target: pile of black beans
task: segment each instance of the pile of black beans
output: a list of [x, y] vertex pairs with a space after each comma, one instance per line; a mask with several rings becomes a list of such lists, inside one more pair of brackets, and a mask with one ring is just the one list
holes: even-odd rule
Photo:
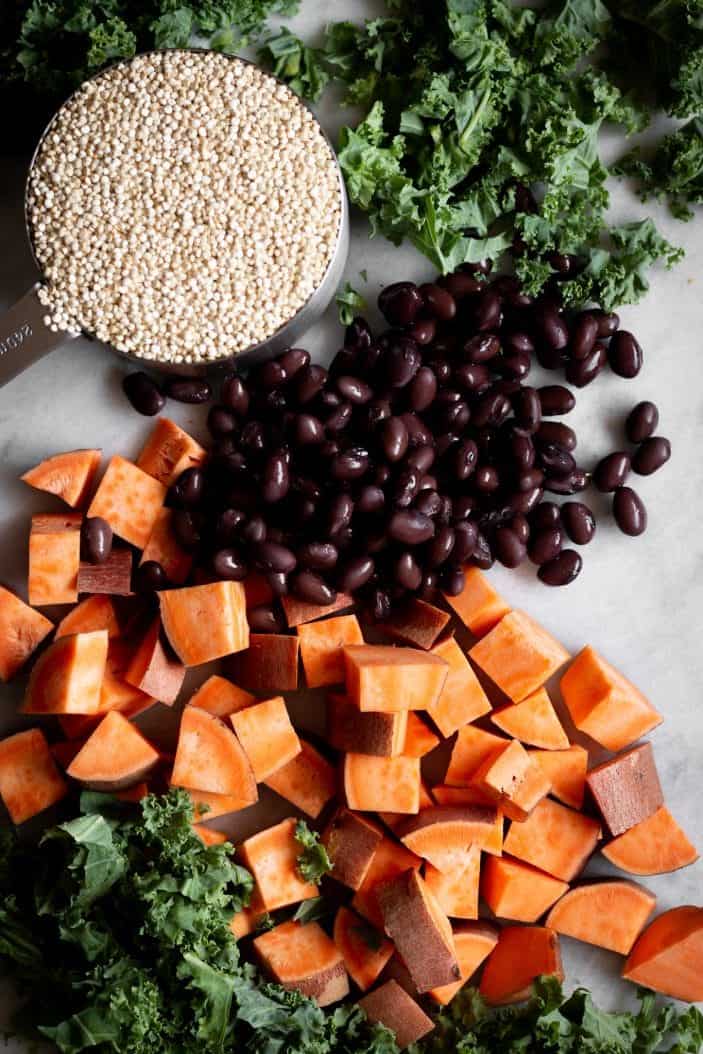
[[[591, 383], [607, 363], [620, 377], [635, 377], [642, 365], [642, 350], [633, 335], [619, 328], [618, 316], [595, 309], [569, 314], [562, 308], [558, 284], [534, 301], [512, 276], [490, 279], [490, 265], [469, 266], [427, 285], [400, 282], [383, 289], [378, 304], [390, 328], [375, 337], [365, 319], [355, 318], [328, 370], [311, 362], [309, 352], [295, 347], [244, 376], [228, 375], [207, 415], [213, 453], [205, 467], [185, 471], [168, 495], [179, 540], [214, 576], [239, 580], [253, 570], [263, 573], [277, 596], [289, 592], [312, 603], [331, 604], [339, 591], [358, 595], [377, 619], [387, 617], [394, 605], [413, 595], [431, 599], [439, 589], [453, 596], [462, 590], [466, 563], [487, 569], [497, 560], [511, 569], [530, 559], [544, 583], [558, 587], [576, 579], [583, 557], [567, 541], [582, 547], [593, 539], [597, 523], [590, 508], [576, 499], [558, 505], [546, 495], [573, 496], [587, 487], [591, 476], [576, 462], [577, 435], [561, 418], [576, 405], [573, 391], [559, 383], [535, 388], [527, 381], [533, 362], [564, 371], [569, 384], [579, 388]], [[641, 500], [624, 484], [629, 470], [648, 473], [668, 459], [668, 443], [653, 435], [658, 417], [654, 404], [640, 404], [628, 420], [628, 437], [639, 446], [634, 456], [616, 453], [599, 464], [594, 480], [601, 490], [614, 491], [615, 519], [626, 534], [641, 534], [646, 516]], [[143, 373], [125, 379], [125, 391], [140, 413], [159, 413], [165, 394]], [[190, 403], [208, 402], [212, 395], [208, 381], [178, 378], [166, 381], [165, 395]], [[261, 629], [275, 627], [273, 614], [261, 612]]]

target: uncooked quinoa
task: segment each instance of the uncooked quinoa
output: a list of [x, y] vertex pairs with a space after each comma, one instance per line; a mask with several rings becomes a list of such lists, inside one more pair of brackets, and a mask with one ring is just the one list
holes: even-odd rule
[[332, 152], [313, 116], [288, 89], [250, 63], [210, 52], [167, 51], [140, 56], [85, 84], [58, 114], [44, 141], [32, 173], [27, 204], [36, 254], [46, 280], [40, 295], [47, 308], [47, 324], [58, 330], [84, 330], [120, 349], [157, 362], [192, 363], [230, 357], [268, 338], [303, 307], [323, 278], [335, 250], [341, 216], [341, 187]]

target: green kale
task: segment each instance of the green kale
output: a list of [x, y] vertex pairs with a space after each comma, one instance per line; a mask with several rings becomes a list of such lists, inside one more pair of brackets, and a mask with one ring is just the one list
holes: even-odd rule
[[296, 93], [314, 102], [319, 99], [330, 78], [324, 60], [323, 51], [305, 45], [284, 26], [277, 35], [268, 38], [259, 52], [260, 59], [270, 65], [275, 75], [286, 81]]
[[367, 305], [364, 297], [347, 282], [344, 287], [335, 297], [338, 308], [340, 323], [345, 327], [349, 325], [355, 316], [366, 310]]
[[703, 204], [703, 117], [690, 121], [681, 128], [669, 134], [662, 140], [649, 160], [645, 159], [639, 151], [633, 151], [619, 161], [614, 170], [617, 174], [629, 176], [635, 179], [643, 201], [652, 198], [667, 201], [674, 217], [686, 221], [692, 219], [694, 214], [690, 206], [694, 204]]
[[296, 825], [295, 832], [295, 839], [303, 849], [298, 856], [297, 870], [304, 881], [315, 884], [319, 883], [323, 876], [331, 871], [333, 866], [325, 847], [321, 842], [318, 833], [310, 829], [305, 821], [299, 820]]

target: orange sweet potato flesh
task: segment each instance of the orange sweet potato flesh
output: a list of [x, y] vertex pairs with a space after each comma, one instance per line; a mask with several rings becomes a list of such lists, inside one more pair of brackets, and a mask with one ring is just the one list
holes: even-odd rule
[[[495, 806], [495, 802], [476, 787], [464, 787], [460, 788], [443, 785], [439, 785], [432, 788], [432, 794], [438, 805], [481, 805]], [[496, 809], [496, 820], [491, 834], [486, 839], [482, 847], [484, 851], [498, 856], [502, 855], [503, 839], [504, 817], [503, 811], [499, 805]]]
[[451, 918], [470, 919], [478, 919], [479, 887], [481, 852], [479, 846], [471, 846], [454, 857], [454, 867], [451, 872], [441, 871], [428, 863], [425, 867], [425, 880], [427, 887], [433, 895], [444, 914]]
[[383, 919], [378, 901], [377, 894], [382, 884], [398, 876], [410, 868], [419, 869], [422, 861], [402, 845], [387, 837], [383, 837], [375, 851], [370, 865], [360, 888], [352, 899], [351, 906], [378, 929], [383, 929]]
[[[379, 812], [379, 817], [386, 826], [395, 833], [400, 826], [408, 819], [407, 815], [388, 812]], [[419, 809], [422, 810], [434, 806], [435, 802], [430, 793], [429, 789], [421, 778], [419, 801]]]
[[80, 563], [80, 529], [83, 517], [79, 514], [33, 516], [29, 541], [28, 599], [30, 604], [35, 606], [74, 603], [78, 601], [78, 574]]
[[344, 682], [345, 672], [343, 649], [346, 645], [363, 644], [363, 637], [360, 625], [355, 615], [345, 615], [299, 625], [297, 631], [300, 642], [300, 653], [308, 687], [313, 688]]
[[634, 943], [656, 906], [656, 897], [643, 887], [631, 881], [621, 880], [593, 882], [570, 890], [552, 909], [545, 924], [563, 935], [625, 955], [629, 953]]
[[415, 712], [407, 711], [407, 726], [405, 740], [402, 751], [405, 756], [421, 758], [436, 748], [441, 742], [439, 738]]
[[208, 584], [164, 591], [158, 594], [163, 627], [173, 649], [186, 667], [195, 666], [241, 651], [249, 646], [249, 634], [244, 591], [240, 582], [219, 581]]
[[[340, 593], [332, 604], [326, 605], [317, 605], [302, 600], [290, 594], [281, 597], [281, 604], [288, 627], [293, 628], [323, 618], [336, 612], [344, 610], [353, 606], [354, 602], [353, 598], [348, 594]], [[269, 602], [271, 598], [271, 594], [257, 598], [256, 603], [251, 602], [248, 606], [252, 607]]]
[[108, 636], [110, 640], [120, 637], [121, 629], [113, 602], [109, 596], [99, 594], [95, 594], [84, 599], [63, 618], [56, 628], [56, 638], [78, 633], [88, 632], [104, 629], [108, 631]]
[[106, 715], [73, 760], [67, 771], [71, 777], [96, 790], [106, 791], [123, 789], [143, 780], [158, 763], [160, 759], [159, 753], [133, 725], [116, 710]]
[[327, 740], [334, 749], [345, 752], [391, 757], [403, 753], [406, 741], [409, 711], [399, 711], [392, 713], [361, 713], [355, 705], [344, 696], [332, 692], [327, 698]]
[[207, 846], [218, 845], [223, 844], [229, 841], [229, 837], [224, 833], [213, 829], [201, 824], [193, 824], [193, 829], [203, 843]]
[[542, 627], [524, 612], [511, 611], [483, 638], [470, 650], [470, 659], [515, 703], [520, 702], [540, 688], [569, 658], [569, 653]]
[[427, 712], [443, 736], [447, 738], [465, 725], [490, 712], [491, 705], [464, 653], [453, 637], [448, 637], [433, 646], [432, 653], [445, 661], [448, 665], [447, 677], [439, 696], [435, 702], [428, 705]]
[[567, 750], [552, 751], [536, 749], [527, 751], [531, 758], [536, 761], [551, 783], [550, 794], [576, 809], [583, 807], [588, 760], [588, 752], [580, 745], [573, 745]]
[[248, 690], [260, 695], [273, 695], [281, 692], [297, 690], [298, 683], [299, 639], [295, 636], [272, 634], [257, 634], [251, 633], [249, 639], [249, 646], [228, 660], [228, 671], [234, 680]]
[[491, 715], [492, 722], [505, 733], [524, 743], [541, 749], [554, 750], [568, 749], [570, 745], [568, 737], [555, 711], [551, 700], [546, 690], [541, 688], [521, 702], [495, 711]]
[[165, 486], [170, 487], [182, 472], [189, 468], [201, 465], [206, 459], [206, 451], [187, 433], [168, 418], [161, 418], [156, 424], [137, 460], [138, 467]]
[[540, 768], [529, 756], [520, 743], [516, 740], [512, 740], [500, 750], [488, 756], [473, 776], [472, 783], [501, 805], [506, 815], [513, 820], [523, 821], [550, 790], [550, 783]]
[[343, 959], [347, 972], [359, 989], [365, 992], [375, 983], [393, 954], [394, 949], [392, 943], [349, 908], [341, 906], [335, 917], [333, 939]]
[[393, 942], [420, 994], [460, 979], [460, 975], [450, 923], [418, 872], [411, 868], [394, 879], [381, 885], [377, 893], [386, 932]]
[[541, 975], [555, 975], [560, 981], [564, 979], [558, 936], [555, 932], [545, 927], [533, 926], [509, 926], [501, 931], [497, 945], [486, 963], [479, 987], [480, 994], [491, 1005], [502, 1005], [519, 1002], [529, 997], [535, 980]]
[[638, 939], [625, 964], [622, 977], [637, 984], [686, 1002], [699, 1002], [703, 1000], [703, 908], [685, 905], [670, 910], [657, 917]]
[[148, 540], [142, 552], [141, 563], [152, 561], [158, 562], [163, 568], [170, 582], [176, 585], [182, 585], [186, 580], [190, 572], [193, 560], [192, 556], [181, 547], [176, 538], [172, 528], [173, 511], [168, 508], [161, 508], [157, 514]]
[[256, 782], [250, 762], [236, 736], [217, 718], [195, 707], [186, 707], [182, 716], [174, 765], [171, 779], [173, 784], [212, 794], [235, 796], [244, 803], [252, 804], [258, 800]]
[[460, 980], [446, 986], [431, 990], [428, 994], [436, 1002], [441, 1005], [448, 1005], [456, 994], [471, 978], [495, 947], [498, 940], [498, 930], [488, 922], [477, 921], [461, 923], [453, 928], [454, 942], [461, 975]]
[[53, 629], [53, 623], [43, 615], [32, 608], [6, 588], [0, 586], [0, 680], [7, 682], [17, 675], [34, 652]]
[[432, 649], [446, 628], [450, 620], [450, 614], [422, 600], [416, 598], [395, 611], [390, 619], [381, 626], [385, 634], [402, 644], [427, 650]]
[[471, 725], [467, 725], [459, 729], [444, 782], [451, 786], [468, 786], [472, 784], [474, 775], [489, 757], [495, 756], [497, 752], [504, 750], [510, 741]]
[[62, 799], [68, 793], [68, 787], [57, 767], [43, 732], [38, 729], [30, 729], [0, 740], [0, 795], [13, 823], [19, 825]]
[[81, 508], [86, 501], [99, 466], [102, 452], [97, 449], [82, 449], [53, 455], [22, 475], [21, 479], [34, 488], [57, 496], [74, 508]]
[[248, 794], [222, 795], [188, 789], [188, 793], [193, 803], [195, 817], [203, 821], [209, 821], [218, 817], [242, 810], [252, 804], [250, 791]]
[[316, 819], [330, 800], [334, 797], [337, 787], [337, 775], [334, 767], [309, 743], [300, 738], [300, 752], [286, 764], [279, 768], [265, 780], [267, 786], [311, 818]]
[[564, 701], [576, 727], [608, 750], [615, 752], [623, 749], [647, 734], [662, 722], [662, 717], [637, 688], [589, 646], [579, 653], [561, 679], [560, 685]]
[[395, 832], [405, 846], [417, 855], [428, 861], [437, 869], [446, 873], [452, 873], [465, 858], [466, 851], [473, 845], [481, 849], [493, 835], [497, 814], [496, 806], [484, 805], [434, 805], [405, 820]]
[[276, 825], [259, 832], [244, 841], [240, 848], [243, 863], [251, 872], [256, 882], [259, 901], [263, 910], [270, 911], [317, 896], [319, 891], [316, 885], [304, 881], [298, 871], [298, 857], [302, 848], [294, 838], [297, 821], [293, 818], [289, 818]]
[[699, 855], [696, 849], [665, 806], [661, 806], [654, 814], [615, 838], [603, 848], [602, 853], [608, 860], [622, 871], [642, 876], [652, 875], [672, 872], [695, 862]]
[[91, 517], [101, 517], [107, 520], [115, 534], [137, 548], [142, 549], [146, 546], [166, 496], [167, 488], [140, 468], [117, 454], [111, 460], [90, 505], [87, 515]]
[[434, 1023], [415, 1001], [394, 979], [391, 979], [362, 998], [359, 1003], [369, 1022], [373, 1024], [380, 1023], [394, 1033], [399, 1050], [403, 1050], [420, 1040], [434, 1030]]
[[338, 881], [357, 892], [362, 886], [383, 836], [381, 829], [365, 817], [361, 816], [342, 806], [338, 808], [325, 829], [322, 838], [333, 866], [331, 874]]
[[470, 567], [465, 569], [465, 580], [461, 593], [455, 596], [444, 596], [447, 602], [459, 618], [470, 630], [474, 636], [481, 637], [490, 630], [510, 611], [510, 607], [494, 589], [478, 568]]
[[254, 952], [265, 971], [278, 983], [288, 990], [295, 990], [315, 1001], [321, 1006], [327, 1006], [344, 998], [349, 992], [348, 978], [342, 955], [336, 945], [315, 921], [304, 925], [289, 920], [256, 938], [253, 943]]
[[523, 823], [512, 823], [504, 844], [505, 852], [529, 863], [568, 883], [581, 871], [601, 836], [601, 830], [598, 822], [545, 797]]
[[521, 922], [536, 923], [569, 888], [568, 884], [521, 861], [505, 857], [486, 857], [481, 874], [481, 896], [496, 917]]
[[256, 697], [225, 678], [218, 675], [211, 675], [192, 696], [188, 705], [198, 707], [217, 717], [224, 718], [256, 702]]
[[133, 717], [147, 709], [154, 704], [154, 700], [139, 689], [125, 680], [125, 676], [134, 655], [134, 649], [129, 642], [120, 637], [109, 641], [105, 670], [100, 693], [100, 714], [116, 709], [128, 717]]
[[150, 697], [166, 705], [171, 705], [176, 701], [185, 679], [186, 669], [173, 653], [162, 632], [161, 622], [158, 617], [152, 623], [140, 644], [125, 674], [126, 681]]
[[56, 640], [41, 654], [32, 671], [22, 708], [23, 713], [36, 714], [95, 714], [100, 710], [101, 688], [108, 651], [108, 630], [99, 630], [88, 633], [77, 634]]
[[448, 673], [448, 664], [437, 655], [413, 649], [379, 645], [353, 645], [344, 648], [347, 693], [350, 699], [361, 711], [388, 712], [407, 710], [429, 709], [439, 697]]
[[302, 751], [300, 741], [291, 723], [285, 701], [281, 695], [271, 699], [260, 702], [230, 715], [229, 720], [250, 762], [257, 782], [263, 782]]
[[343, 764], [343, 784], [347, 804], [352, 810], [412, 814], [419, 812], [420, 778], [420, 759], [401, 756], [389, 758], [350, 753], [345, 756]]

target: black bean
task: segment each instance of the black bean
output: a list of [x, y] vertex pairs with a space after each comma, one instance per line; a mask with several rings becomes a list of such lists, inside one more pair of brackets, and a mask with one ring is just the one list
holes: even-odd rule
[[441, 280], [443, 285], [451, 294], [456, 301], [461, 301], [481, 291], [486, 284], [469, 273], [458, 272], [443, 277]]
[[350, 403], [357, 405], [362, 405], [368, 402], [373, 396], [373, 391], [371, 387], [362, 380], [356, 377], [346, 375], [338, 378], [336, 382], [337, 389], [341, 396]]
[[466, 363], [459, 366], [454, 370], [453, 378], [458, 387], [464, 390], [478, 394], [480, 394], [487, 390], [491, 385], [491, 376], [487, 367], [481, 364]]
[[570, 495], [584, 490], [588, 484], [588, 475], [582, 470], [577, 468], [570, 475], [557, 477], [551, 476], [546, 477], [544, 483], [544, 489], [552, 493], [566, 495]]
[[572, 392], [567, 388], [561, 385], [550, 385], [539, 388], [538, 392], [543, 416], [560, 416], [568, 413], [574, 408], [576, 400]]
[[196, 549], [200, 543], [201, 537], [201, 521], [196, 512], [190, 509], [183, 509], [179, 508], [174, 510], [171, 522], [174, 534], [181, 547], [189, 551]]
[[639, 444], [653, 435], [659, 423], [659, 412], [655, 403], [648, 401], [642, 401], [635, 406], [627, 417], [625, 427], [627, 438], [633, 443]]
[[211, 386], [207, 380], [200, 378], [172, 377], [166, 379], [164, 386], [167, 396], [173, 400], [188, 404], [202, 404], [209, 401], [212, 396]]
[[[427, 363], [433, 372], [439, 385], [448, 383], [452, 375], [452, 368], [451, 364], [447, 359], [435, 357]], [[435, 345], [435, 353], [437, 353], [437, 345]]]
[[582, 264], [578, 257], [572, 254], [553, 252], [548, 255], [548, 261], [558, 276], [558, 280], [564, 280], [577, 274], [582, 268]]
[[267, 524], [261, 516], [256, 515], [249, 518], [247, 522], [241, 529], [241, 537], [247, 542], [252, 545], [258, 545], [265, 541], [267, 534]]
[[255, 554], [258, 566], [265, 571], [271, 571], [283, 574], [288, 574], [295, 568], [297, 561], [294, 553], [287, 547], [281, 544], [267, 539], [256, 547]]
[[246, 415], [248, 411], [250, 402], [249, 395], [244, 383], [236, 373], [225, 378], [222, 385], [220, 395], [221, 403], [229, 409], [233, 410], [237, 416], [242, 417]]
[[451, 522], [457, 523], [461, 521], [469, 519], [476, 507], [477, 499], [471, 495], [460, 495], [451, 500]]
[[526, 517], [522, 514], [515, 514], [509, 518], [505, 525], [515, 533], [522, 543], [526, 545], [530, 537], [531, 530], [530, 525]]
[[383, 360], [385, 369], [385, 374], [389, 384], [395, 388], [405, 387], [414, 377], [422, 364], [420, 352], [417, 344], [409, 337], [398, 335], [391, 343], [384, 354]]
[[620, 322], [619, 316], [615, 313], [607, 313], [601, 310], [592, 311], [598, 322], [598, 339], [606, 339], [613, 336], [619, 328]]
[[536, 439], [539, 444], [547, 444], [552, 443], [557, 445], [570, 452], [573, 452], [577, 445], [577, 437], [575, 431], [568, 426], [560, 422], [550, 421], [543, 421], [536, 432]]
[[474, 483], [477, 489], [485, 493], [490, 493], [496, 490], [500, 485], [500, 478], [497, 470], [494, 466], [488, 465], [484, 465], [478, 467], [474, 475]]
[[325, 429], [332, 434], [336, 434], [341, 432], [348, 427], [352, 419], [353, 413], [353, 409], [351, 403], [341, 403], [341, 404], [333, 409], [325, 419], [324, 424]]
[[434, 518], [439, 513], [442, 506], [442, 499], [436, 490], [428, 489], [421, 490], [413, 504], [413, 508], [424, 515]]
[[296, 375], [294, 385], [296, 395], [297, 399], [300, 404], [305, 404], [311, 401], [323, 388], [327, 379], [327, 371], [321, 366], [314, 364], [310, 364], [300, 369]]
[[431, 518], [414, 509], [395, 512], [388, 523], [387, 532], [390, 538], [405, 545], [415, 546], [427, 541], [435, 534], [435, 526]]
[[569, 352], [572, 358], [579, 360], [583, 360], [590, 354], [599, 335], [599, 320], [592, 312], [584, 311], [576, 317], [571, 332], [569, 346]]
[[413, 322], [424, 305], [423, 298], [415, 284], [411, 282], [398, 282], [384, 288], [378, 298], [378, 304], [379, 308], [389, 323], [395, 326], [408, 326]]
[[616, 522], [621, 531], [629, 536], [635, 537], [641, 535], [647, 528], [647, 514], [646, 507], [637, 493], [629, 487], [622, 487], [614, 493], [613, 504], [613, 514]]
[[437, 324], [434, 318], [425, 318], [423, 319], [417, 319], [408, 329], [408, 334], [418, 345], [425, 346], [431, 343], [435, 338], [437, 330]]
[[430, 473], [428, 473], [420, 477], [419, 488], [419, 492], [428, 491], [437, 491], [438, 483], [437, 477]]
[[394, 483], [392, 491], [392, 495], [394, 503], [401, 508], [405, 508], [411, 505], [419, 492], [422, 475], [415, 468], [405, 468], [398, 475]]
[[322, 424], [317, 417], [310, 414], [301, 414], [296, 417], [294, 427], [294, 438], [296, 443], [301, 446], [321, 443], [324, 439], [324, 429]]
[[413, 556], [410, 552], [403, 552], [396, 560], [394, 566], [394, 575], [396, 583], [405, 590], [414, 591], [418, 589], [422, 581], [422, 570]]
[[284, 370], [289, 381], [303, 368], [309, 364], [311, 360], [310, 353], [306, 350], [299, 348], [290, 348], [289, 350], [280, 355], [277, 361]]
[[80, 536], [80, 547], [81, 557], [84, 561], [97, 565], [104, 564], [112, 552], [113, 532], [109, 523], [103, 517], [87, 517], [82, 521]]
[[473, 305], [473, 320], [476, 327], [479, 331], [484, 331], [496, 329], [501, 325], [503, 316], [502, 309], [502, 297], [491, 288], [487, 288], [478, 294]]
[[532, 316], [536, 331], [541, 340], [550, 348], [557, 351], [566, 348], [569, 338], [568, 327], [564, 319], [553, 305], [546, 303], [536, 304], [533, 310]]
[[561, 508], [555, 503], [547, 501], [541, 503], [534, 508], [529, 517], [531, 527], [535, 530], [537, 530], [561, 525]]
[[563, 477], [571, 475], [576, 467], [575, 459], [570, 452], [557, 444], [548, 443], [538, 446], [538, 456], [539, 462], [549, 477]]
[[289, 378], [286, 370], [280, 361], [273, 360], [262, 364], [256, 371], [254, 386], [258, 385], [259, 387], [267, 390], [276, 389], [284, 385]]
[[488, 425], [493, 426], [501, 424], [509, 415], [512, 409], [510, 399], [501, 393], [490, 390], [479, 397], [474, 407], [472, 415], [472, 421], [475, 427], [482, 428]]
[[511, 513], [527, 515], [538, 505], [543, 496], [544, 490], [544, 486], [538, 486], [526, 492], [516, 492], [511, 496], [509, 504]]
[[643, 354], [642, 349], [635, 337], [629, 332], [625, 330], [618, 330], [611, 339], [607, 354], [609, 363], [612, 371], [623, 378], [630, 379], [638, 375], [642, 367], [643, 361]]
[[392, 408], [391, 401], [386, 398], [379, 398], [372, 401], [368, 406], [365, 412], [367, 425], [370, 430], [374, 429], [383, 421], [388, 419], [392, 414]]
[[356, 316], [345, 330], [345, 334], [344, 343], [345, 347], [355, 350], [361, 350], [370, 346], [373, 339], [371, 330], [366, 320], [360, 316]]
[[535, 457], [535, 448], [530, 436], [519, 433], [511, 434], [509, 442], [509, 451], [510, 457], [518, 471], [529, 469], [534, 465]]
[[213, 405], [208, 413], [207, 422], [208, 428], [213, 437], [217, 438], [233, 434], [237, 429], [237, 421], [233, 412], [225, 406], [219, 405]]
[[328, 517], [328, 529], [331, 536], [335, 535], [351, 523], [354, 510], [354, 503], [349, 494], [341, 493], [332, 499], [329, 510]]
[[441, 526], [433, 538], [429, 543], [426, 550], [426, 559], [429, 566], [434, 568], [442, 566], [448, 559], [451, 554], [455, 544], [455, 532], [450, 526]]
[[218, 550], [213, 556], [212, 561], [213, 572], [218, 579], [238, 581], [244, 580], [249, 572], [248, 566], [238, 549], [226, 548]]
[[564, 365], [566, 358], [563, 351], [541, 344], [536, 348], [535, 355], [537, 361], [541, 367], [547, 370], [558, 370]]
[[389, 417], [382, 426], [382, 443], [384, 454], [388, 461], [394, 463], [402, 459], [407, 452], [409, 439], [407, 427], [401, 417]]
[[518, 427], [523, 434], [530, 435], [538, 431], [542, 420], [542, 404], [539, 392], [531, 387], [522, 387], [513, 399], [513, 407]]
[[565, 372], [566, 381], [578, 388], [582, 388], [593, 382], [602, 370], [607, 360], [606, 349], [602, 342], [597, 342], [589, 354], [583, 360], [573, 360], [568, 363]]
[[596, 529], [596, 521], [592, 511], [588, 506], [580, 502], [565, 502], [561, 508], [561, 517], [565, 530], [572, 542], [579, 545], [586, 545], [593, 539]]
[[336, 565], [338, 560], [338, 549], [330, 542], [310, 542], [305, 544], [298, 549], [297, 556], [299, 565], [306, 569], [321, 571], [331, 571]]
[[303, 570], [292, 576], [289, 581], [289, 585], [291, 592], [305, 602], [322, 606], [327, 606], [333, 604], [337, 598], [336, 590], [329, 586], [321, 576], [310, 570]]
[[465, 583], [465, 573], [462, 567], [456, 566], [452, 566], [444, 570], [439, 580], [439, 585], [443, 593], [449, 596], [456, 596], [462, 593]]
[[287, 595], [288, 591], [288, 576], [285, 572], [271, 571], [267, 571], [264, 575], [265, 579], [274, 595], [279, 596]]
[[613, 492], [623, 485], [630, 471], [631, 465], [629, 454], [618, 450], [600, 460], [593, 473], [593, 482], [597, 489], [604, 493]]
[[517, 477], [517, 486], [519, 491], [523, 493], [531, 491], [541, 486], [544, 480], [544, 472], [538, 468], [533, 467], [531, 468], [522, 470]]
[[520, 331], [512, 331], [501, 335], [501, 342], [504, 354], [509, 355], [520, 353], [526, 354], [531, 357], [535, 349], [533, 340], [528, 333]]
[[426, 410], [433, 402], [436, 396], [438, 388], [437, 378], [432, 370], [426, 366], [421, 366], [408, 386], [408, 402], [412, 410], [419, 412]]
[[285, 622], [281, 616], [272, 605], [265, 604], [257, 606], [247, 611], [247, 620], [251, 631], [257, 633], [283, 633], [286, 628]]
[[375, 569], [374, 560], [369, 556], [362, 555], [345, 562], [344, 566], [340, 570], [338, 578], [338, 588], [345, 593], [354, 593], [363, 587], [373, 576]]
[[471, 439], [465, 439], [453, 448], [451, 458], [453, 474], [457, 480], [463, 481], [469, 478], [474, 472], [478, 463], [478, 449], [476, 443]]
[[362, 447], [351, 447], [333, 457], [330, 468], [331, 473], [334, 478], [345, 482], [359, 479], [368, 471], [370, 460], [369, 451]]
[[235, 508], [229, 508], [222, 511], [217, 518], [215, 529], [215, 536], [218, 542], [225, 546], [231, 543], [238, 535], [240, 529], [245, 521], [245, 515], [243, 511]]
[[501, 345], [497, 337], [492, 334], [480, 334], [469, 338], [463, 346], [463, 356], [469, 364], [475, 365], [482, 364], [495, 358], [501, 352]]
[[137, 412], [145, 416], [154, 416], [162, 410], [165, 404], [165, 398], [161, 390], [154, 380], [142, 371], [127, 375], [122, 382], [123, 389], [131, 404]]
[[490, 546], [484, 534], [478, 533], [474, 550], [471, 556], [471, 562], [476, 566], [483, 570], [488, 570], [494, 565], [494, 557]]
[[415, 469], [420, 473], [425, 474], [432, 466], [435, 459], [435, 449], [429, 445], [417, 446], [409, 452], [405, 460], [406, 466]]
[[494, 541], [494, 551], [497, 558], [505, 567], [516, 568], [524, 561], [527, 553], [525, 545], [516, 533], [505, 525], [495, 530]]
[[671, 458], [671, 445], [668, 439], [658, 436], [649, 436], [638, 448], [632, 458], [632, 468], [638, 475], [650, 475], [663, 466]]
[[563, 544], [563, 532], [560, 526], [554, 525], [537, 530], [531, 537], [527, 550], [530, 560], [537, 565], [542, 565], [554, 559], [561, 551]]
[[205, 484], [205, 475], [202, 469], [193, 467], [182, 472], [169, 490], [169, 499], [172, 504], [181, 507], [198, 505], [204, 496]]
[[[453, 430], [457, 432], [462, 432], [466, 427], [470, 419], [471, 415], [468, 405], [462, 400], [445, 406], [440, 413], [440, 420], [443, 427]], [[508, 400], [508, 414], [510, 411], [510, 406]], [[501, 400], [505, 398], [504, 396], [498, 396]]]
[[538, 571], [538, 576], [544, 584], [556, 587], [570, 584], [578, 575], [582, 568], [582, 558], [575, 550], [565, 549], [558, 556], [541, 566]]
[[524, 379], [529, 373], [532, 365], [529, 353], [525, 352], [513, 352], [515, 353], [502, 355], [496, 362], [495, 368], [503, 375], [505, 379], [502, 384], [507, 385], [511, 380], [513, 383], [513, 387], [518, 390], [517, 382]]
[[442, 322], [449, 322], [456, 316], [456, 303], [452, 295], [447, 289], [433, 283], [427, 283], [419, 287], [419, 292], [423, 298], [425, 307], [428, 313]]
[[476, 550], [479, 545], [479, 532], [475, 523], [468, 520], [463, 520], [454, 524], [454, 546], [452, 556], [455, 561], [462, 563], [469, 559]]
[[287, 494], [290, 488], [290, 475], [287, 461], [284, 455], [279, 451], [270, 456], [265, 465], [262, 480], [262, 496], [264, 501], [270, 504], [281, 501]]
[[168, 589], [173, 585], [163, 567], [158, 561], [150, 560], [140, 564], [137, 570], [136, 579], [137, 591], [141, 593], [149, 593]]

